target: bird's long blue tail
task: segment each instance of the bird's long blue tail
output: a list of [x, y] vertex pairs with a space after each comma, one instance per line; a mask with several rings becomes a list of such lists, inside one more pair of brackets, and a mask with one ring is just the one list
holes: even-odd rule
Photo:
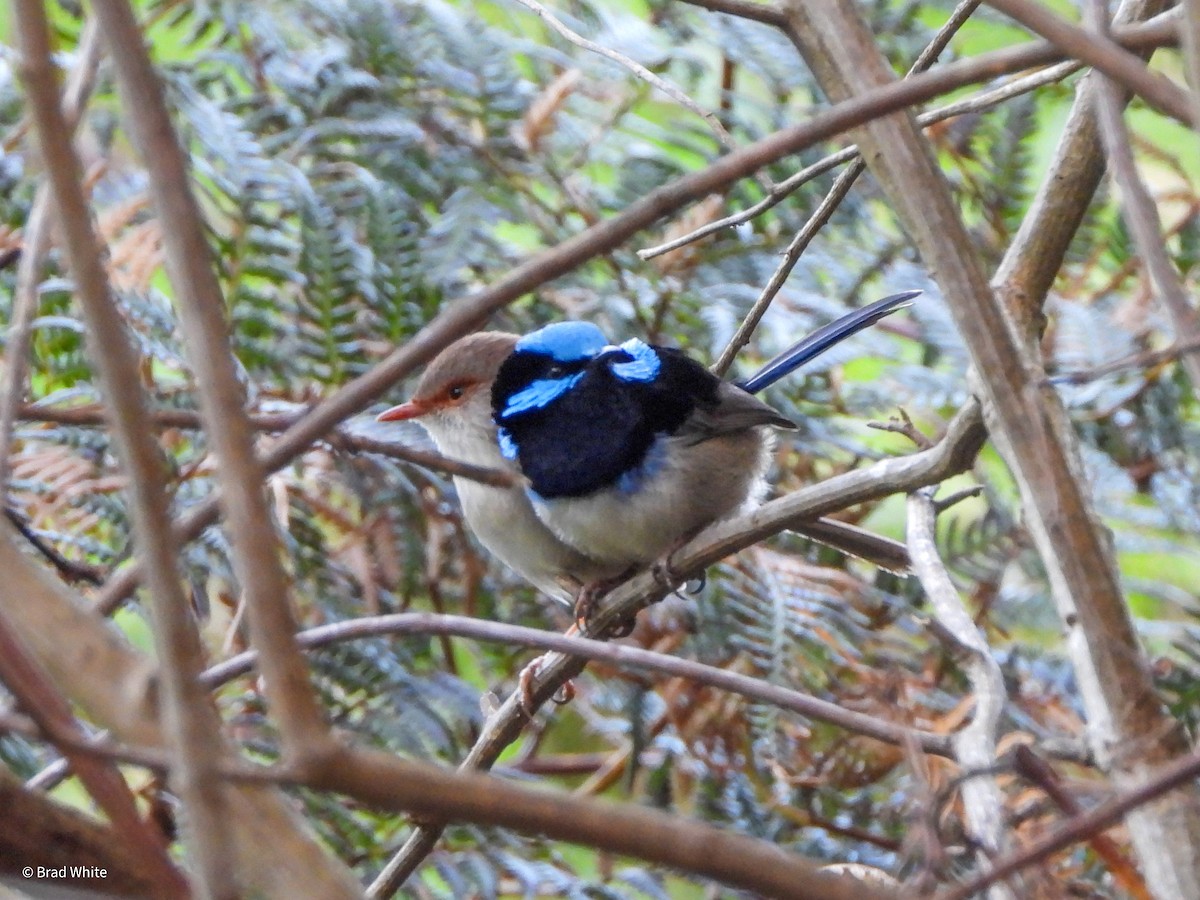
[[895, 311], [909, 305], [911, 300], [920, 294], [920, 290], [910, 290], [891, 295], [847, 314], [811, 333], [764, 365], [756, 374], [736, 383], [752, 395], [768, 387], [836, 344], [875, 323]]

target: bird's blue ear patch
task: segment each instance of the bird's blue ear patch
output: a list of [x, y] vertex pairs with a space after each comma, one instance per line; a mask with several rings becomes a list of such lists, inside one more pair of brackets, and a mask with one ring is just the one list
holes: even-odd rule
[[509, 460], [515, 460], [519, 454], [519, 449], [508, 428], [500, 427], [497, 433], [498, 441], [501, 451], [503, 457]]
[[524, 351], [543, 354], [561, 362], [572, 362], [591, 358], [603, 350], [609, 344], [604, 334], [595, 324], [588, 322], [561, 322], [548, 325], [521, 338], [515, 346], [516, 351]]
[[501, 421], [525, 412], [541, 409], [574, 387], [583, 377], [583, 373], [579, 372], [565, 377], [541, 379], [532, 382], [528, 386], [509, 397], [498, 417]]
[[632, 357], [631, 361], [611, 364], [611, 369], [616, 376], [625, 381], [649, 382], [658, 376], [661, 366], [661, 361], [653, 348], [640, 340], [633, 338], [620, 345], [620, 349]]

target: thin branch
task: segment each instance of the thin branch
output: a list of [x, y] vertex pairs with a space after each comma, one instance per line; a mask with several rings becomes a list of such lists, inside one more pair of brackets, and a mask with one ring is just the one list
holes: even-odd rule
[[143, 33], [127, 0], [98, 0], [92, 5], [107, 40], [130, 136], [149, 174], [150, 190], [162, 228], [166, 267], [175, 295], [182, 339], [197, 387], [208, 440], [218, 461], [216, 473], [237, 580], [245, 598], [251, 641], [261, 651], [266, 693], [283, 738], [285, 753], [295, 759], [317, 757], [331, 747], [330, 733], [311, 684], [306, 664], [295, 644], [289, 585], [282, 563], [280, 547], [263, 488], [264, 469], [254, 453], [253, 434], [245, 412], [245, 393], [229, 346], [226, 308], [212, 263], [202, 215], [191, 189], [187, 162], [170, 120], [161, 84], [146, 49]]
[[[1123, 99], [1119, 85], [1106, 77], [1098, 80], [1094, 103], [1101, 137], [1118, 189], [1118, 200], [1137, 251], [1174, 328], [1176, 341], [1187, 345], [1200, 341], [1200, 317], [1192, 306], [1182, 279], [1171, 260], [1162, 236], [1162, 227], [1155, 202], [1139, 174], [1123, 116]], [[1106, 9], [1093, 0], [1085, 8], [1095, 34], [1106, 39], [1110, 26]], [[1200, 357], [1190, 354], [1181, 356], [1181, 364], [1191, 383], [1193, 392], [1200, 397]]]
[[[806, 121], [730, 153], [702, 169], [655, 189], [620, 213], [529, 259], [483, 290], [449, 304], [415, 336], [372, 369], [327, 397], [272, 444], [260, 459], [265, 472], [281, 468], [349, 416], [362, 409], [455, 340], [480, 327], [492, 313], [598, 255], [607, 253], [647, 226], [769, 164], [848, 129], [963, 86], [1062, 59], [1062, 52], [1049, 43], [1032, 43], [945, 65], [909, 79], [883, 85], [811, 116]], [[109, 613], [128, 598], [142, 578], [139, 564], [124, 567], [95, 597], [95, 609]], [[180, 540], [192, 540], [217, 519], [219, 503], [211, 498], [196, 505], [179, 520], [175, 531]], [[1130, 33], [1131, 44], [1158, 46], [1174, 41], [1174, 21], [1169, 19]]]
[[[18, 409], [25, 394], [33, 323], [38, 309], [41, 275], [50, 245], [51, 229], [51, 193], [49, 183], [43, 182], [37, 189], [26, 223], [5, 349], [5, 378], [0, 396], [0, 505], [7, 503], [12, 438]], [[69, 132], [73, 133], [94, 85], [100, 54], [99, 32], [94, 17], [88, 19], [80, 39], [77, 59], [65, 86], [63, 100], [63, 113]]]
[[177, 546], [172, 536], [161, 453], [146, 423], [144, 392], [138, 388], [140, 363], [107, 282], [100, 241], [92, 229], [90, 213], [82, 186], [82, 170], [62, 109], [51, 58], [49, 28], [44, 7], [38, 0], [19, 0], [13, 5], [22, 54], [22, 69], [43, 165], [52, 189], [59, 227], [87, 328], [88, 345], [113, 417], [113, 428], [128, 481], [135, 536], [148, 571], [156, 649], [163, 664], [163, 715], [175, 763], [172, 781], [188, 811], [187, 844], [192, 853], [197, 888], [202, 896], [229, 897], [236, 893], [225, 821], [226, 807], [211, 765], [220, 751], [218, 718], [195, 678], [202, 666], [202, 650], [175, 565]]
[[1177, 341], [1171, 345], [1162, 349], [1135, 353], [1089, 369], [1057, 374], [1046, 379], [1048, 384], [1083, 384], [1126, 369], [1154, 368], [1187, 355], [1200, 352], [1200, 336], [1189, 341]]
[[[500, 487], [510, 487], [519, 482], [519, 476], [515, 472], [482, 466], [444, 456], [438, 452], [416, 449], [395, 441], [381, 440], [351, 430], [343, 426], [334, 430], [327, 438], [336, 448], [372, 453], [414, 464], [423, 468]], [[76, 425], [103, 425], [106, 419], [100, 407], [57, 407], [32, 404], [21, 408], [20, 418], [24, 420]], [[151, 421], [161, 427], [196, 429], [204, 427], [200, 414], [189, 410], [160, 409], [150, 412]], [[251, 414], [247, 418], [253, 428], [261, 431], [282, 432], [302, 418], [302, 413]]]
[[[836, 704], [751, 677], [698, 662], [640, 648], [462, 616], [431, 613], [402, 613], [349, 620], [309, 629], [296, 635], [300, 646], [311, 649], [368, 637], [402, 634], [450, 635], [509, 645], [553, 651], [592, 661], [601, 661], [623, 668], [640, 669], [691, 680], [784, 709], [895, 745], [910, 741], [928, 753], [944, 756], [951, 752], [948, 736], [913, 729], [844, 708]], [[257, 653], [249, 650], [214, 665], [201, 675], [201, 681], [209, 690], [253, 670]]]
[[[996, 734], [1006, 698], [1003, 675], [982, 634], [963, 604], [938, 553], [935, 536], [938, 511], [933, 498], [936, 488], [923, 488], [909, 494], [907, 519], [908, 543], [915, 573], [920, 580], [941, 633], [949, 635], [957, 646], [952, 649], [968, 654], [965, 668], [973, 692], [975, 710], [971, 721], [954, 736], [956, 759], [963, 771], [986, 772], [996, 765]], [[989, 858], [1007, 848], [1004, 820], [1004, 799], [995, 779], [989, 774], [964, 780], [961, 788], [968, 832], [983, 851], [980, 865], [986, 872]], [[995, 900], [1014, 896], [1009, 889], [996, 887], [988, 894]]]
[[836, 211], [865, 167], [860, 161], [856, 161], [838, 177], [828, 193], [795, 235], [783, 253], [780, 262], [717, 360], [711, 368], [714, 374], [721, 376], [726, 373], [737, 355], [749, 342], [755, 330], [813, 238], [827, 223]]
[[[1070, 816], [1077, 816], [1083, 812], [1081, 805], [1064, 786], [1049, 763], [1040, 757], [1025, 744], [1018, 744], [1013, 754], [1015, 772], [1040, 788], [1060, 810]], [[1115, 881], [1135, 900], [1154, 900], [1136, 868], [1116, 841], [1103, 833], [1096, 833], [1087, 838], [1094, 852], [1105, 861]]]
[[781, 11], [770, 2], [753, 2], [753, 0], [683, 0], [689, 4], [707, 10], [782, 28], [786, 21]]
[[515, 0], [540, 17], [552, 29], [569, 42], [612, 61], [632, 72], [635, 76], [665, 94], [681, 106], [705, 120], [713, 130], [721, 144], [730, 150], [735, 146], [732, 138], [715, 114], [704, 110], [681, 89], [625, 55], [587, 39], [572, 30], [536, 0]]
[[1062, 19], [1047, 8], [1029, 0], [988, 0], [989, 5], [1013, 19], [1031, 31], [1051, 41], [1072, 57], [1087, 63], [1140, 97], [1156, 109], [1190, 127], [1194, 125], [1193, 107], [1188, 93], [1163, 76], [1150, 71], [1144, 62], [1112, 40], [1089, 32]]
[[[734, 214], [707, 224], [672, 240], [637, 252], [640, 259], [647, 260], [687, 245], [710, 235], [742, 224], [773, 208], [805, 184], [840, 165], [858, 159], [860, 154], [856, 145], [851, 145], [808, 166], [775, 185], [763, 200]], [[1011, 99], [1050, 84], [1056, 83], [1079, 71], [1083, 66], [1079, 62], [1068, 61], [1026, 76], [1015, 78], [1008, 83], [918, 115], [916, 121], [923, 128], [958, 116], [985, 111]]]
[[1162, 766], [1137, 787], [1121, 793], [1058, 825], [1047, 834], [996, 862], [992, 870], [956, 887], [939, 892], [932, 900], [969, 900], [994, 882], [1043, 861], [1055, 853], [1110, 828], [1132, 812], [1178, 788], [1189, 786], [1200, 774], [1200, 752], [1193, 751]]
[[[984, 438], [979, 406], [971, 401], [954, 417], [941, 441], [932, 448], [906, 457], [885, 460], [797, 491], [767, 503], [751, 513], [709, 528], [672, 555], [671, 568], [684, 581], [726, 556], [803, 521], [882, 496], [935, 483], [971, 467]], [[526, 700], [536, 709], [549, 700], [565, 682], [582, 672], [586, 662], [563, 653], [551, 653], [542, 659], [528, 687], [528, 696], [518, 689], [487, 719], [480, 736], [459, 769], [489, 769], [507, 746], [517, 739], [527, 721]], [[653, 573], [641, 573], [607, 594], [591, 621], [591, 633], [600, 639], [646, 606], [662, 598], [667, 590]], [[428, 822], [417, 827], [372, 884], [367, 894], [373, 898], [390, 897], [433, 849], [444, 826]]]
[[49, 562], [53, 565], [68, 582], [84, 581], [93, 585], [99, 585], [103, 583], [96, 570], [85, 564], [77, 563], [68, 559], [41, 537], [29, 524], [21, 514], [9, 507], [4, 507], [4, 514], [9, 521], [34, 548]]
[[[736, 356], [749, 342], [755, 330], [802, 255], [816, 235], [828, 222], [866, 168], [861, 159], [857, 159], [836, 180], [826, 195], [785, 249], [780, 262], [711, 370], [719, 376], [727, 372]], [[981, 0], [961, 0], [946, 21], [919, 55], [908, 73], [911, 76], [929, 68], [978, 6]]]

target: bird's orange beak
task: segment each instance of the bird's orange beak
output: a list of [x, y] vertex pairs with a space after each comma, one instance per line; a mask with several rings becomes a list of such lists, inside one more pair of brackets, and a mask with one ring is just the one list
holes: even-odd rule
[[415, 400], [411, 400], [405, 403], [395, 406], [377, 415], [377, 421], [385, 422], [410, 420], [424, 415], [431, 410], [429, 404]]

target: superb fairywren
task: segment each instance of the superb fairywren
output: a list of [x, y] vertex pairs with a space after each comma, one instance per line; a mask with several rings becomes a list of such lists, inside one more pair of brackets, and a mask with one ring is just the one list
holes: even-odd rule
[[557, 322], [522, 337], [498, 332], [475, 333], [448, 346], [427, 367], [410, 401], [381, 413], [381, 422], [420, 418], [442, 454], [487, 467], [517, 467], [526, 484], [503, 489], [456, 476], [455, 481], [468, 524], [489, 550], [534, 585], [561, 600], [586, 597], [583, 589], [626, 575], [632, 568], [656, 561], [704, 527], [734, 513], [762, 495], [770, 445], [769, 427], [794, 428], [795, 423], [753, 396], [835, 344], [907, 304], [920, 291], [908, 291], [888, 297], [846, 315], [805, 337], [743, 382], [725, 382], [676, 349], [650, 345], [636, 339], [612, 346], [597, 326], [586, 322]]

